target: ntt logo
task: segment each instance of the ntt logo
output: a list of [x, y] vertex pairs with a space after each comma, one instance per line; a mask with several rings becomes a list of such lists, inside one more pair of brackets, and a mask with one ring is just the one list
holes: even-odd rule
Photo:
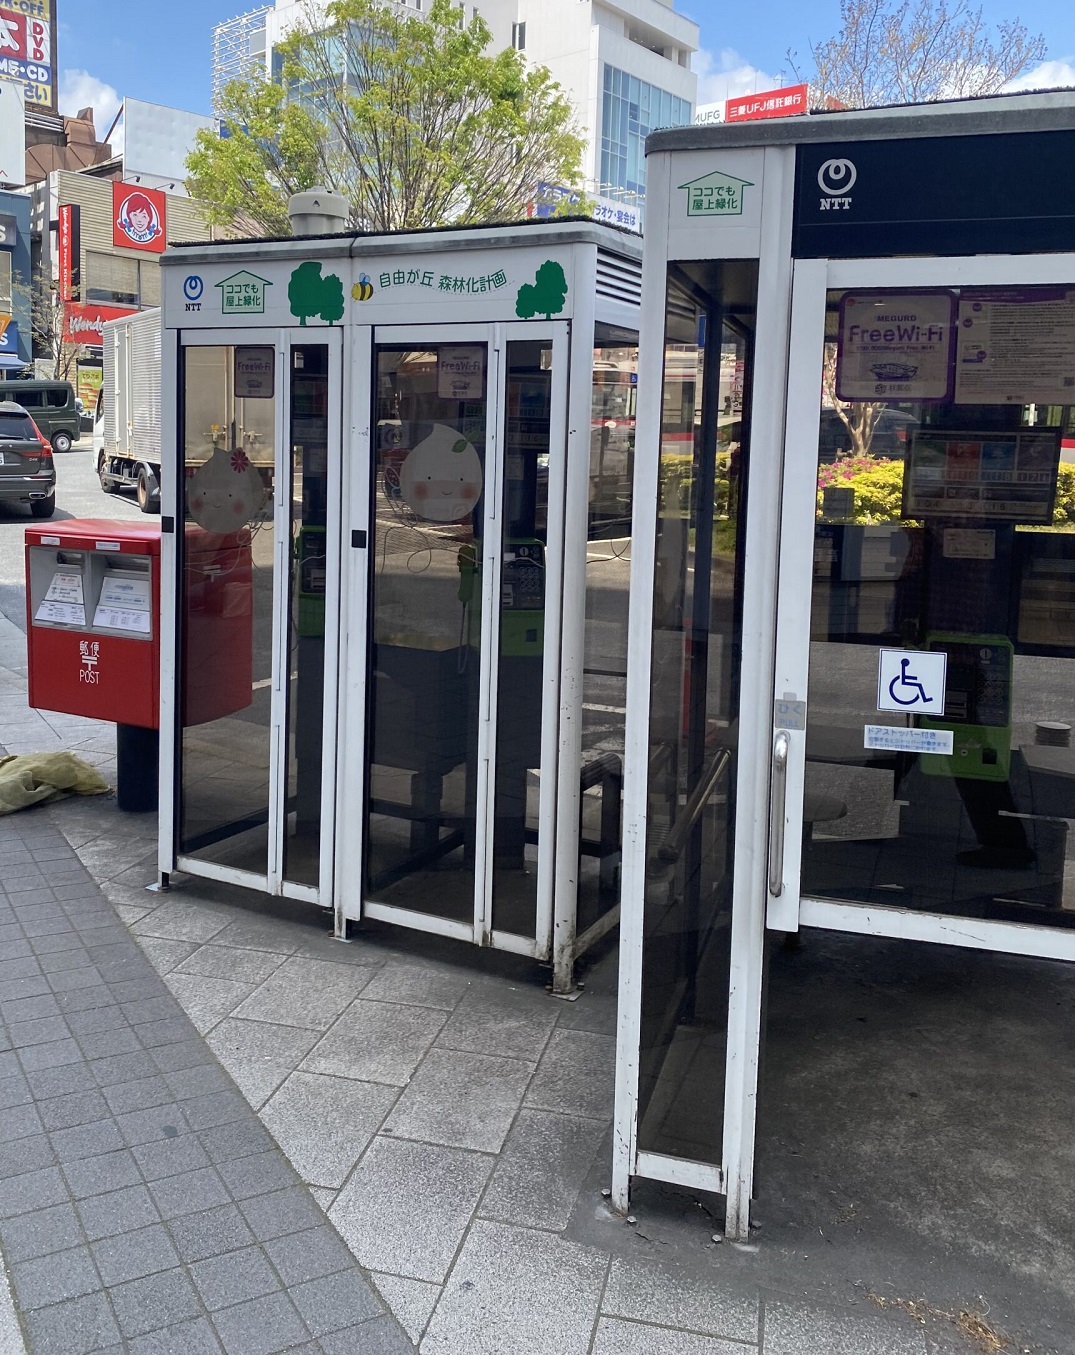
[[857, 169], [852, 161], [845, 159], [829, 159], [823, 163], [819, 169], [817, 177], [818, 184], [822, 191], [831, 196], [843, 196], [849, 193], [857, 180]]

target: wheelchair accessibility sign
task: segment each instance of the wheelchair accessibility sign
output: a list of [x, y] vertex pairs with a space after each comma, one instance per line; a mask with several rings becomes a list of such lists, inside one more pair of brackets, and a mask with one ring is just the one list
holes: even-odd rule
[[935, 717], [944, 716], [947, 656], [944, 651], [912, 651], [881, 649], [879, 655], [877, 709], [883, 711], [929, 715]]

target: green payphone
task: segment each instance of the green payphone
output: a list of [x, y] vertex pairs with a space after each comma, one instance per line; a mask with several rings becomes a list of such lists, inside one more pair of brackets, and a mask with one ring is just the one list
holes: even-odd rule
[[[535, 657], [543, 654], [545, 597], [545, 546], [537, 537], [506, 541], [501, 573], [500, 593], [501, 605], [500, 649], [501, 656], [520, 657]], [[475, 645], [479, 631], [480, 599], [476, 586], [477, 575], [476, 560], [482, 544], [476, 541], [462, 546], [458, 558], [460, 581], [458, 596], [470, 616], [469, 637]]]
[[1001, 782], [1008, 781], [1011, 761], [1013, 646], [1007, 637], [992, 635], [931, 634], [926, 641], [927, 650], [943, 650], [947, 656], [947, 669], [944, 718], [918, 717], [922, 727], [953, 732], [953, 755], [921, 754], [920, 768], [928, 775]]
[[326, 556], [326, 526], [302, 524], [297, 532], [294, 547], [295, 554], [297, 609], [297, 632], [302, 637], [324, 637], [325, 628]]

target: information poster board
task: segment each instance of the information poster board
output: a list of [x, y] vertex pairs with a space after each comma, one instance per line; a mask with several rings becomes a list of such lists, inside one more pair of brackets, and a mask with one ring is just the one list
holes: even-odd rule
[[1075, 289], [1038, 287], [1023, 289], [965, 290], [960, 297], [954, 400], [958, 404], [1069, 404], [1075, 402]]
[[835, 394], [842, 401], [900, 400], [943, 401], [951, 397], [956, 304], [955, 293], [943, 290], [909, 292], [846, 293], [840, 301]]
[[1035, 429], [1007, 432], [918, 431], [914, 434], [905, 472], [902, 515], [911, 519], [930, 517], [993, 519], [1014, 523], [1046, 525], [1052, 522], [1060, 450], [1059, 429]]

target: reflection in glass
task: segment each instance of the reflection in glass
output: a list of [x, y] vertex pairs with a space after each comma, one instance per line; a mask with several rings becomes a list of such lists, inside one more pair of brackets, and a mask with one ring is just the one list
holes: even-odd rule
[[377, 349], [375, 364], [375, 453], [371, 558], [366, 897], [467, 923], [473, 919], [482, 544], [487, 368], [484, 344]]
[[632, 502], [638, 361], [637, 334], [600, 324], [596, 327], [593, 359], [589, 497], [586, 568], [586, 616], [583, 697], [582, 837], [579, 868], [578, 931], [583, 932], [619, 901], [619, 875]]
[[743, 561], [737, 549], [745, 515], [748, 432], [744, 425], [757, 288], [756, 263], [669, 265], [653, 619], [647, 849], [648, 873], [644, 921], [638, 1148], [713, 1163], [720, 1163], [728, 994], [732, 851]]
[[[1068, 828], [1075, 815], [1075, 751], [1069, 743], [1075, 711], [1075, 447], [1073, 409], [1065, 386], [1075, 368], [1075, 290], [952, 290], [947, 294], [957, 318], [954, 373], [936, 389], [926, 384], [935, 375], [925, 363], [879, 364], [889, 388], [870, 399], [851, 399], [839, 376], [847, 295], [829, 293], [818, 459], [803, 867], [804, 893], [931, 912], [1063, 926], [1075, 925], [1075, 882]], [[947, 659], [943, 716], [879, 710], [878, 651], [883, 647], [915, 652], [943, 652]], [[901, 747], [863, 747], [866, 724], [891, 728]], [[912, 745], [930, 732], [944, 735], [951, 752], [921, 752]], [[917, 302], [902, 293], [896, 304], [905, 312]]]
[[493, 929], [532, 936], [536, 931], [539, 775], [542, 723], [542, 674], [544, 657], [545, 563], [551, 456], [563, 456], [563, 448], [550, 448], [552, 349], [546, 343], [517, 341], [508, 343], [502, 515], [499, 654], [493, 845]]
[[328, 346], [309, 344], [290, 349], [290, 426], [291, 478], [290, 515], [291, 549], [290, 603], [288, 612], [287, 789], [283, 868], [284, 879], [313, 886], [318, 884], [321, 835], [322, 738], [324, 725], [324, 678], [327, 510], [328, 501]]
[[252, 349], [215, 346], [183, 348], [182, 403], [184, 475], [184, 519], [180, 645], [182, 683], [179, 851], [206, 860], [264, 875], [268, 867], [269, 771], [274, 547], [271, 493], [274, 465], [272, 375], [255, 396], [236, 393], [253, 388], [241, 374], [237, 382], [237, 361]]

